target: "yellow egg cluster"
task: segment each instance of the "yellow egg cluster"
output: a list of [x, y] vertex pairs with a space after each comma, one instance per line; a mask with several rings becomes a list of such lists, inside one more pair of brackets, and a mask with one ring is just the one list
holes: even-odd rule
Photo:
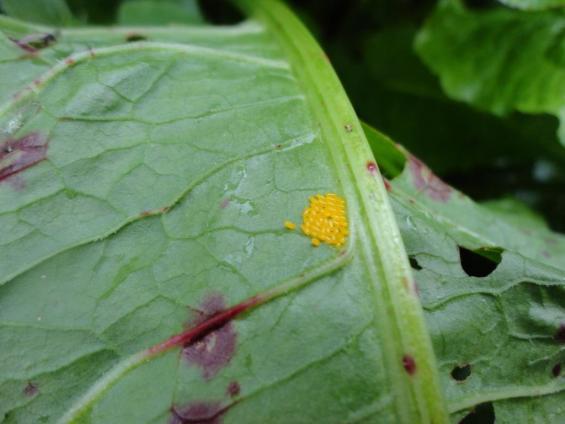
[[301, 226], [302, 231], [312, 239], [312, 245], [316, 247], [322, 242], [336, 246], [340, 246], [344, 243], [348, 233], [348, 225], [345, 207], [345, 200], [336, 194], [332, 193], [328, 193], [324, 195], [314, 195], [309, 198], [310, 204], [303, 212], [303, 222]]

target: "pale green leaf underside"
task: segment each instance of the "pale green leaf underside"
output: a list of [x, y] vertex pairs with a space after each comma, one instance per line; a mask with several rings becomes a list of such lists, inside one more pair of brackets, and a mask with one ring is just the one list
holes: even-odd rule
[[519, 9], [532, 10], [537, 10], [551, 8], [558, 8], [565, 7], [565, 0], [499, 0], [502, 4]]
[[[334, 91], [330, 113], [322, 112], [310, 80], [299, 73], [284, 47], [256, 20], [233, 27], [89, 29], [64, 30], [55, 44], [30, 56], [11, 40], [46, 30], [2, 18], [3, 37], [0, 46], [0, 124], [6, 140], [40, 132], [49, 140], [47, 159], [0, 183], [0, 280], [0, 416], [8, 423], [55, 422], [78, 405], [83, 409], [69, 417], [77, 422], [104, 423], [168, 422], [171, 407], [198, 401], [215, 402], [230, 408], [224, 418], [226, 423], [349, 422], [440, 422], [444, 420], [442, 400], [437, 391], [434, 361], [416, 297], [410, 286], [405, 254], [379, 177], [369, 174], [364, 164], [372, 159], [359, 124], [321, 53], [315, 61], [325, 85]], [[103, 390], [96, 391], [105, 372], [122, 368], [139, 352], [181, 331], [191, 312], [209, 293], [221, 293], [229, 306], [295, 278], [302, 278], [306, 288], [294, 290], [235, 321], [237, 336], [235, 356], [209, 381], [174, 350], [125, 372]], [[310, 194], [336, 192], [347, 198], [351, 232], [346, 248], [312, 247], [309, 238], [282, 228], [285, 218], [299, 223]], [[412, 378], [404, 371], [402, 357], [408, 354], [414, 356], [419, 370]], [[231, 381], [239, 382], [241, 393], [232, 400], [225, 392]], [[307, 278], [330, 265], [334, 271], [325, 277]], [[356, 153], [342, 156], [344, 140], [349, 140]], [[148, 38], [144, 43], [125, 43], [132, 34]], [[38, 390], [30, 395], [30, 383]]]
[[[565, 377], [554, 375], [556, 365], [565, 366], [565, 347], [555, 336], [565, 322], [565, 238], [530, 220], [510, 221], [502, 214], [477, 205], [470, 199], [433, 178], [427, 169], [422, 172], [430, 187], [449, 191], [449, 197], [445, 203], [429, 197], [428, 189], [414, 185], [415, 172], [408, 155], [407, 162], [402, 173], [392, 180], [390, 193], [393, 206], [408, 253], [419, 269], [414, 272], [437, 358], [440, 376], [453, 422], [457, 422], [477, 404], [493, 401], [496, 423], [532, 422], [537, 423], [562, 423], [565, 412]], [[468, 276], [461, 265], [458, 246], [474, 249], [495, 247], [503, 250], [501, 262], [490, 275], [483, 277]], [[372, 129], [367, 129], [369, 141], [382, 153], [395, 147], [390, 141]], [[457, 381], [450, 375], [455, 366], [471, 365], [471, 374], [463, 381]]]

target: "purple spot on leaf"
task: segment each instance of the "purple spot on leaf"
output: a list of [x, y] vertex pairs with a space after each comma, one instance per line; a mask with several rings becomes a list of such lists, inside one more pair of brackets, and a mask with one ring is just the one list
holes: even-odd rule
[[241, 389], [239, 383], [236, 381], [231, 381], [228, 386], [227, 390], [227, 394], [231, 397], [235, 397], [235, 396], [239, 395]]
[[32, 397], [38, 394], [39, 390], [37, 385], [32, 382], [28, 382], [28, 383], [24, 389], [23, 391], [24, 395], [29, 396], [27, 397]]
[[414, 185], [419, 191], [424, 192], [431, 198], [436, 201], [445, 202], [449, 200], [452, 192], [452, 188], [440, 179], [422, 162], [414, 156], [409, 156], [409, 168], [411, 172]]
[[46, 158], [48, 144], [47, 140], [44, 136], [37, 133], [31, 133], [19, 139], [8, 139], [0, 144], [0, 182], [40, 162]]
[[409, 375], [413, 375], [416, 371], [416, 363], [414, 359], [411, 355], [404, 355], [402, 359], [402, 361], [404, 368]]
[[[207, 334], [203, 337], [183, 348], [183, 356], [191, 363], [201, 367], [203, 376], [207, 380], [213, 378], [222, 368], [228, 364], [234, 355], [236, 343], [236, 335], [233, 323], [230, 321], [222, 326]], [[198, 325], [215, 315], [225, 310], [225, 304], [222, 296], [215, 294], [206, 298], [201, 307], [192, 325]]]

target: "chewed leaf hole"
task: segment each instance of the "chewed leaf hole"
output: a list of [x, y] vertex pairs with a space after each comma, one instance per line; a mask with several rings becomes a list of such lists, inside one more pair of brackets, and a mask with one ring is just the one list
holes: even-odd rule
[[455, 366], [451, 372], [451, 375], [453, 379], [460, 382], [464, 381], [470, 376], [471, 372], [471, 366], [468, 364], [467, 364], [459, 366]]
[[459, 253], [461, 265], [463, 269], [468, 276], [479, 277], [486, 277], [496, 270], [501, 260], [502, 249], [492, 248], [479, 249], [474, 251], [465, 248], [459, 245]]
[[422, 268], [422, 267], [414, 256], [409, 256], [409, 262], [411, 266], [414, 270], [421, 270]]
[[489, 403], [484, 403], [477, 406], [458, 423], [460, 424], [491, 424], [495, 423], [495, 413], [494, 408], [491, 402], [487, 402]]
[[135, 42], [146, 41], [147, 39], [147, 37], [143, 35], [139, 34], [130, 34], [126, 36], [126, 41], [129, 42]]

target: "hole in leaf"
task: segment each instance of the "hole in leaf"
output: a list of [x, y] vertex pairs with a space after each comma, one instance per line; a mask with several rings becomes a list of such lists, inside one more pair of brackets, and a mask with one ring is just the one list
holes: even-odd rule
[[459, 251], [461, 266], [467, 275], [477, 277], [485, 277], [492, 273], [497, 267], [501, 260], [502, 249], [494, 248], [489, 248], [479, 249], [475, 251], [469, 250], [459, 245]]
[[147, 37], [140, 34], [130, 34], [126, 36], [126, 41], [129, 42], [133, 42], [146, 41], [147, 39]]
[[409, 262], [411, 266], [414, 270], [421, 270], [422, 268], [420, 264], [418, 263], [417, 259], [413, 256], [409, 256]]
[[493, 424], [495, 421], [495, 415], [494, 408], [491, 402], [487, 402], [489, 403], [484, 403], [477, 406], [458, 423], [460, 424]]
[[199, 8], [207, 21], [213, 24], [220, 25], [226, 25], [241, 23], [245, 18], [241, 11], [230, 2], [226, 2], [225, 0], [198, 0]]
[[470, 364], [466, 364], [459, 366], [455, 366], [451, 372], [451, 375], [455, 380], [460, 382], [464, 381], [470, 376], [471, 372], [471, 368]]

